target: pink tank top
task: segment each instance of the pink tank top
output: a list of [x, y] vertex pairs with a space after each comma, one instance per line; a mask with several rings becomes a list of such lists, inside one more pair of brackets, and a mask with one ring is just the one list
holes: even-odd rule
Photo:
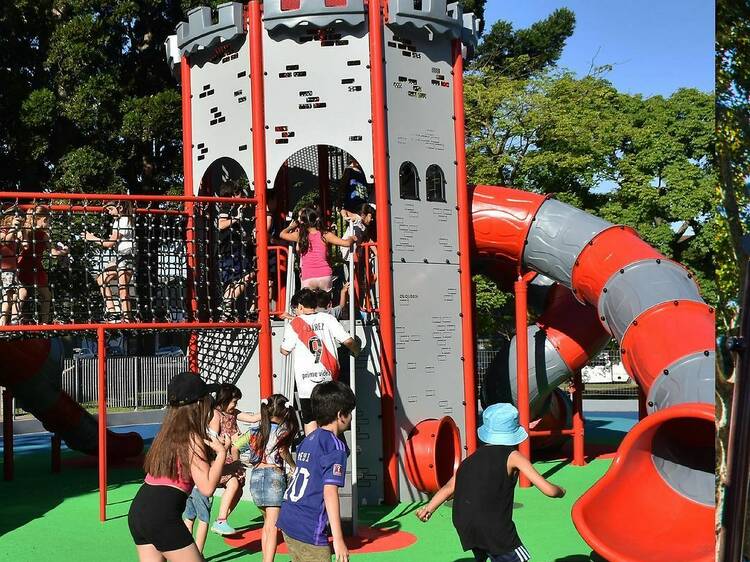
[[304, 280], [314, 278], [332, 276], [332, 270], [327, 260], [327, 248], [320, 231], [317, 231], [309, 233], [309, 242], [308, 251], [300, 257], [301, 275], [301, 279]]
[[191, 477], [185, 479], [181, 473], [181, 466], [178, 460], [178, 476], [176, 480], [169, 477], [155, 477], [150, 474], [147, 474], [144, 481], [150, 485], [171, 486], [179, 489], [183, 491], [187, 494], [191, 493], [194, 483]]

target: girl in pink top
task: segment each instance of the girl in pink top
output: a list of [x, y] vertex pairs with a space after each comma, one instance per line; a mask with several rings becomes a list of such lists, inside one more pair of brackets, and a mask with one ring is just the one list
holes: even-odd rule
[[204, 560], [182, 518], [188, 497], [194, 484], [204, 496], [212, 496], [221, 478], [230, 441], [228, 437], [210, 437], [207, 429], [213, 413], [211, 393], [214, 389], [203, 381], [197, 373], [184, 372], [173, 377], [168, 386], [167, 395], [169, 406], [160, 430], [146, 456], [144, 466], [147, 476], [132, 503], [128, 515], [128, 524], [141, 562], [164, 560], [187, 562], [200, 562]]
[[322, 231], [320, 225], [320, 217], [316, 209], [304, 208], [299, 213], [298, 218], [299, 222], [293, 221], [279, 235], [284, 240], [296, 243], [298, 252], [300, 256], [301, 278], [301, 284], [302, 288], [321, 289], [329, 292], [332, 287], [332, 270], [328, 260], [328, 245], [332, 245], [349, 248], [353, 245], [354, 238], [343, 239], [330, 232]]

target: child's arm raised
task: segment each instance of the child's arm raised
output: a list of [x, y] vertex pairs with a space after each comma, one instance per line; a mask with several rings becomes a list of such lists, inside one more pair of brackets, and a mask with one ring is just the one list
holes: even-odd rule
[[298, 242], [299, 240], [298, 226], [297, 222], [293, 220], [290, 224], [281, 231], [279, 235], [281, 239], [290, 242]]
[[323, 494], [325, 507], [329, 520], [336, 562], [348, 562], [349, 558], [349, 552], [343, 538], [343, 533], [341, 525], [339, 495], [338, 486], [333, 484], [325, 484]]
[[240, 412], [237, 416], [237, 420], [247, 423], [256, 423], [261, 421], [261, 413]]
[[530, 480], [532, 484], [540, 490], [544, 494], [549, 497], [556, 498], [563, 498], [566, 492], [564, 488], [553, 484], [546, 480], [533, 466], [531, 462], [518, 451], [513, 451], [508, 458], [508, 468], [518, 470]]
[[431, 516], [442, 504], [453, 496], [455, 488], [455, 473], [451, 478], [432, 498], [426, 506], [424, 506], [416, 511], [416, 515], [420, 520], [424, 522], [428, 521]]

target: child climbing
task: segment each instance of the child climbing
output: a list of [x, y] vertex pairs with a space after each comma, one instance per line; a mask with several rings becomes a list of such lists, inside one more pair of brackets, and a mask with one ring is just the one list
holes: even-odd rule
[[287, 475], [296, 468], [290, 452], [291, 443], [299, 430], [296, 413], [292, 404], [284, 395], [274, 394], [261, 401], [259, 426], [250, 432], [250, 445], [255, 462], [250, 475], [250, 488], [253, 501], [262, 511], [264, 522], [261, 541], [263, 562], [273, 562], [277, 544], [277, 531], [276, 527], [284, 492], [287, 486]]
[[2, 303], [0, 314], [0, 325], [10, 325], [18, 315], [17, 293], [18, 289], [18, 258], [23, 246], [28, 244], [23, 241], [22, 227], [24, 220], [23, 215], [17, 212], [13, 212], [3, 216], [0, 222], [0, 296]]
[[20, 287], [18, 293], [19, 309], [23, 315], [24, 306], [29, 299], [32, 290], [36, 291], [38, 307], [34, 315], [38, 323], [45, 324], [50, 321], [50, 312], [52, 301], [52, 293], [49, 286], [49, 279], [43, 261], [44, 253], [49, 250], [51, 255], [55, 257], [68, 255], [70, 249], [64, 245], [51, 246], [49, 233], [50, 225], [50, 212], [49, 207], [37, 205], [27, 211], [23, 231], [23, 237], [26, 244], [22, 248], [18, 261], [18, 279]]
[[[135, 223], [131, 201], [122, 201], [115, 203], [107, 204], [104, 209], [114, 220], [109, 238], [103, 239], [87, 231], [84, 234], [84, 240], [97, 243], [103, 248], [117, 250], [115, 259], [105, 264], [101, 273], [97, 276], [96, 280], [101, 290], [106, 310], [105, 321], [114, 322], [121, 320], [125, 322], [130, 322], [134, 321], [132, 310], [130, 295], [134, 270], [134, 264], [136, 252], [135, 241]], [[119, 312], [110, 284], [117, 280], [119, 303]]]
[[510, 404], [501, 403], [489, 406], [483, 413], [483, 424], [478, 429], [478, 436], [484, 445], [464, 460], [453, 477], [435, 495], [427, 505], [417, 510], [416, 516], [425, 523], [442, 503], [453, 497], [453, 522], [464, 550], [472, 550], [476, 562], [485, 562], [488, 558], [492, 562], [525, 562], [531, 558], [519, 537], [512, 519], [515, 486], [520, 472], [524, 474], [543, 494], [553, 498], [563, 498], [566, 490], [547, 481], [517, 449], [517, 445], [528, 438], [526, 431], [519, 425], [517, 408]]
[[[228, 517], [236, 506], [242, 494], [242, 489], [245, 482], [245, 470], [239, 459], [239, 450], [233, 445], [226, 456], [224, 469], [218, 487], [224, 487], [225, 491], [221, 497], [219, 515], [210, 529], [220, 535], [230, 535], [236, 532], [227, 522]], [[221, 384], [217, 393], [213, 418], [210, 423], [209, 428], [219, 434], [221, 438], [227, 437], [232, 441], [239, 436], [238, 420], [250, 423], [256, 423], [259, 419], [257, 414], [240, 412], [237, 407], [237, 402], [243, 397], [241, 392], [234, 384]]]
[[168, 386], [167, 393], [169, 404], [163, 423], [145, 459], [144, 468], [147, 474], [145, 481], [135, 496], [128, 514], [128, 524], [141, 562], [169, 559], [190, 562], [201, 562], [203, 558], [192, 537], [182, 520], [188, 497], [195, 485], [206, 498], [212, 496], [221, 476], [230, 442], [228, 438], [208, 437], [207, 426], [212, 414], [212, 400], [209, 394], [213, 389], [195, 373], [184, 372], [173, 377]]
[[279, 234], [282, 239], [289, 242], [295, 242], [300, 256], [301, 278], [301, 287], [331, 291], [333, 271], [329, 262], [327, 249], [328, 245], [332, 245], [349, 248], [353, 242], [353, 238], [342, 239], [330, 232], [321, 231], [320, 216], [316, 209], [304, 208], [299, 213], [298, 218], [299, 222], [293, 221]]

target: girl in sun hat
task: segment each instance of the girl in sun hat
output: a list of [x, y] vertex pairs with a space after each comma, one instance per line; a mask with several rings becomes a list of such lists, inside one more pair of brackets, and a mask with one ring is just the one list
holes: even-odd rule
[[476, 432], [483, 445], [463, 461], [450, 481], [438, 491], [428, 504], [416, 512], [417, 517], [425, 523], [442, 503], [453, 497], [453, 522], [464, 550], [472, 550], [477, 562], [524, 562], [531, 559], [519, 537], [512, 519], [515, 486], [520, 471], [542, 492], [549, 497], [562, 498], [566, 490], [547, 481], [517, 449], [517, 445], [528, 438], [525, 429], [519, 425], [518, 411], [512, 404], [500, 403], [489, 406], [483, 413], [483, 423]]

